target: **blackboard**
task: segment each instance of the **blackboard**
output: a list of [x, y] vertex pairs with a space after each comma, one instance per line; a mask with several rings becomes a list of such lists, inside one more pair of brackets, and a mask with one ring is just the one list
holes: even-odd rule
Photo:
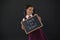
[[25, 28], [26, 35], [27, 34], [28, 34], [38, 29], [39, 27], [40, 29], [41, 23], [40, 25], [40, 21], [39, 21], [37, 16], [35, 16], [29, 19], [27, 19], [27, 20], [22, 22]]

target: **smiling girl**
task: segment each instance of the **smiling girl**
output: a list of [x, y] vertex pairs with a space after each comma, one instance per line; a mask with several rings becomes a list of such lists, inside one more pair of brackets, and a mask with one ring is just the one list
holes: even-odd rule
[[[40, 29], [42, 28], [38, 29], [37, 30], [32, 32], [28, 34], [28, 40], [47, 40], [47, 39], [42, 29]], [[42, 20], [41, 22], [41, 17], [39, 16], [38, 15], [39, 14], [35, 14], [34, 7], [33, 5], [27, 5], [25, 9], [25, 15], [24, 13], [25, 17], [21, 20], [24, 21], [25, 21], [25, 20], [30, 18], [34, 16], [35, 15], [37, 15], [38, 18], [41, 24], [41, 26], [39, 27], [43, 27]], [[25, 30], [25, 28], [24, 28], [22, 23], [21, 22], [22, 27], [21, 25], [22, 30]]]

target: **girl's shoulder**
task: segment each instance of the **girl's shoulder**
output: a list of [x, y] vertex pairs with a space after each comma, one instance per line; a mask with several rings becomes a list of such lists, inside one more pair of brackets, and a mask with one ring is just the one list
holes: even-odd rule
[[25, 21], [25, 18], [23, 18], [22, 21]]
[[34, 14], [34, 16], [39, 16], [40, 17], [38, 14]]
[[41, 18], [38, 14], [34, 14], [34, 16], [36, 16], [40, 18]]
[[21, 21], [21, 25], [24, 20], [25, 22], [25, 19], [24, 17]]
[[38, 14], [34, 14], [34, 16], [38, 16]]

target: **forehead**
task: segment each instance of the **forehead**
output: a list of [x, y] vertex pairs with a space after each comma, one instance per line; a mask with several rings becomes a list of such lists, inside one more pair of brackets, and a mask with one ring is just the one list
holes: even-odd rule
[[33, 9], [33, 7], [29, 7], [28, 9]]

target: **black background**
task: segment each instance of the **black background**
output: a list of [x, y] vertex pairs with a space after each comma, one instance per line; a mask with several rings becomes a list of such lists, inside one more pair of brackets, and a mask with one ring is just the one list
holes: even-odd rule
[[0, 6], [1, 10], [1, 18], [0, 22], [1, 20], [0, 24], [1, 22], [0, 30], [1, 40], [27, 40], [27, 36], [24, 31], [22, 31], [20, 27], [21, 27], [20, 21], [21, 21], [24, 16], [24, 9], [27, 4], [30, 4], [35, 5], [35, 9], [36, 13], [40, 14], [38, 15], [41, 16], [43, 24], [44, 24], [44, 27], [42, 28], [46, 35], [48, 39], [49, 40], [59, 40], [59, 25], [58, 27], [59, 23], [58, 22], [59, 16], [57, 15], [59, 7], [58, 9], [58, 1], [52, 0], [2, 0], [1, 3], [1, 8]]

